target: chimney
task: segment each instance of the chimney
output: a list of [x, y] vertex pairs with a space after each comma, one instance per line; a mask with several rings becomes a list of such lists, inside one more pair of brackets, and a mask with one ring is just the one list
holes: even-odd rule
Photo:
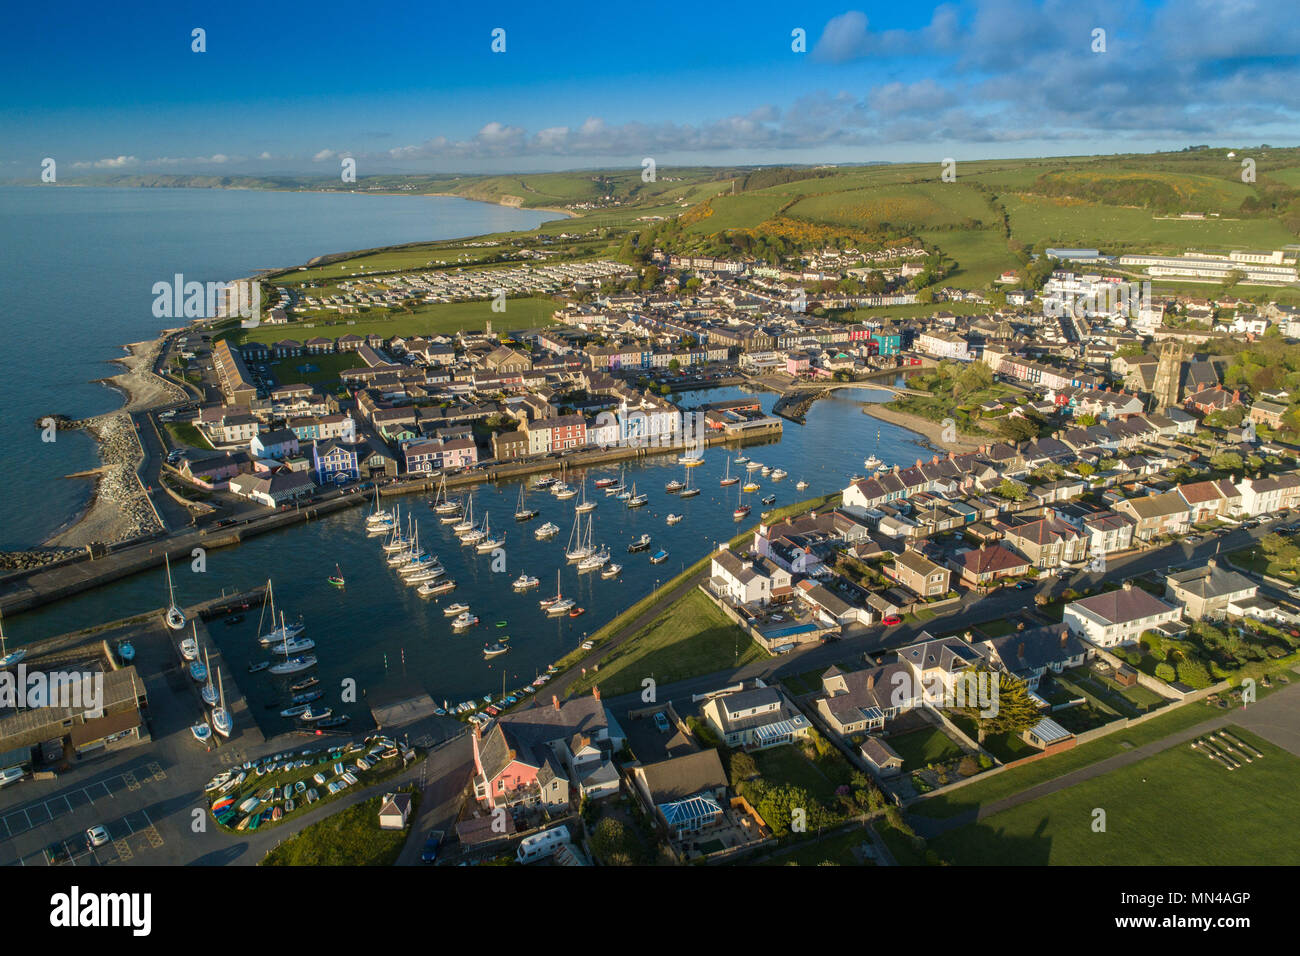
[[867, 689], [869, 690], [874, 688], [875, 680], [875, 676], [874, 672], [869, 674], [867, 678]]
[[599, 701], [601, 699], [598, 685], [594, 685], [592, 691], [592, 695], [594, 700]]
[[973, 643], [973, 634], [971, 630], [966, 630], [963, 634], [964, 640], [968, 643]]
[[1128, 591], [1132, 589], [1132, 584], [1130, 580], [1125, 580], [1122, 586], [1123, 590]]
[[553, 694], [552, 698], [552, 702], [554, 710], [558, 712], [560, 711], [560, 703], [557, 696]]
[[1017, 622], [1016, 629], [1018, 631], [1023, 631], [1025, 628], [1025, 622], [1022, 620]]
[[1068, 636], [1068, 629], [1063, 628], [1060, 635], [1060, 643], [1062, 648], [1065, 647]]

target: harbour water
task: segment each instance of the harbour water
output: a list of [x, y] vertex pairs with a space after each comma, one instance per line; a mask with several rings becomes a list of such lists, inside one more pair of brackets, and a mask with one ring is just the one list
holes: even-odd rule
[[442, 197], [399, 197], [244, 190], [0, 186], [0, 340], [10, 361], [0, 381], [0, 447], [4, 448], [6, 506], [0, 526], [0, 550], [38, 545], [74, 519], [86, 505], [90, 482], [61, 478], [98, 465], [93, 439], [79, 432], [61, 432], [54, 443], [43, 443], [33, 423], [38, 416], [59, 412], [77, 419], [111, 411], [123, 403], [119, 393], [92, 382], [121, 370], [108, 361], [123, 354], [122, 344], [154, 338], [171, 321], [154, 317], [152, 285], [178, 274], [202, 282], [234, 279], [262, 269], [292, 266], [322, 254], [402, 243], [534, 228], [557, 215]]
[[[422, 599], [386, 565], [379, 538], [366, 538], [363, 519], [369, 509], [352, 509], [281, 532], [258, 536], [240, 547], [209, 552], [203, 574], [182, 565], [173, 568], [178, 602], [188, 604], [273, 581], [277, 602], [290, 620], [301, 616], [320, 662], [319, 677], [333, 695], [346, 677], [371, 692], [399, 679], [424, 687], [440, 704], [501, 691], [503, 672], [507, 689], [526, 683], [610, 619], [759, 518], [761, 496], [776, 494], [776, 507], [841, 490], [873, 452], [886, 463], [906, 465], [933, 454], [917, 434], [862, 414], [861, 401], [888, 401], [887, 391], [854, 391], [818, 401], [802, 425], [787, 423], [782, 437], [763, 444], [711, 448], [690, 477], [703, 493], [686, 501], [664, 491], [667, 481], [685, 478], [675, 452], [650, 457], [626, 469], [625, 480], [650, 496], [647, 506], [632, 510], [592, 486], [596, 478], [621, 474], [615, 465], [586, 470], [587, 498], [599, 502], [593, 514], [593, 544], [606, 543], [623, 572], [607, 581], [596, 572], [581, 574], [564, 557], [579, 498], [563, 501], [530, 487], [525, 502], [542, 513], [530, 522], [515, 522], [520, 482], [484, 483], [473, 489], [475, 517], [488, 513], [493, 531], [505, 531], [505, 569], [492, 571], [492, 558], [460, 545], [448, 526], [438, 523], [426, 495], [384, 499], [419, 520], [421, 545], [440, 558], [458, 589], [437, 599]], [[162, 606], [167, 593], [162, 571], [139, 575], [6, 621], [6, 633], [19, 642], [77, 629]], [[256, 643], [259, 608], [253, 608], [233, 627], [214, 621], [210, 627], [256, 713], [273, 726], [277, 718], [262, 706], [280, 700], [285, 682], [262, 674], [242, 675], [248, 662], [269, 657]], [[734, 460], [739, 454], [789, 473], [781, 482], [751, 474], [762, 490], [744, 497], [754, 510], [742, 523], [732, 519], [742, 486], [719, 487], [729, 459], [732, 476], [747, 474]], [[557, 567], [561, 569], [561, 590], [587, 611], [578, 618], [547, 618], [537, 605], [540, 598], [554, 593]], [[454, 633], [442, 607], [453, 602], [467, 603], [481, 623], [462, 633]], [[680, 393], [676, 399], [685, 407], [742, 396], [741, 388]], [[482, 646], [509, 635], [508, 654], [485, 661]], [[517, 595], [510, 583], [523, 572], [538, 578], [541, 586]], [[653, 538], [652, 550], [629, 555], [626, 545], [644, 532]], [[560, 533], [549, 541], [536, 541], [533, 531], [547, 520], [559, 525]], [[326, 582], [338, 564], [347, 586], [339, 591]], [[648, 556], [661, 547], [669, 552], [669, 560], [652, 566]], [[579, 488], [585, 472], [571, 471], [565, 480]], [[768, 411], [776, 396], [759, 392], [757, 396]], [[681, 523], [667, 525], [669, 512], [685, 515]]]

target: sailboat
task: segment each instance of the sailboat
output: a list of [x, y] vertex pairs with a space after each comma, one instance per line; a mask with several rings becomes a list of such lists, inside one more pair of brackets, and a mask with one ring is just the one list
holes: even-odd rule
[[606, 496], [617, 496], [622, 497], [626, 494], [625, 475], [625, 470], [620, 468], [620, 476], [616, 483], [609, 485], [604, 488]]
[[[571, 534], [568, 546], [565, 553], [566, 559], [571, 562], [577, 562], [591, 555], [593, 551], [590, 542], [590, 529], [585, 537], [582, 528], [582, 514], [575, 512], [575, 522]], [[587, 529], [591, 528], [589, 519]]]
[[317, 663], [317, 658], [311, 654], [306, 656], [294, 657], [270, 667], [269, 672], [275, 675], [285, 675], [297, 673], [314, 667]]
[[376, 486], [373, 509], [366, 519], [366, 526], [367, 532], [376, 534], [385, 532], [391, 527], [395, 519], [393, 514], [379, 507], [379, 490]]
[[692, 485], [691, 478], [691, 471], [687, 468], [685, 486], [681, 491], [679, 497], [683, 499], [694, 497], [701, 493], [701, 489], [697, 486]]
[[201, 696], [207, 706], [215, 706], [218, 702], [217, 692], [212, 681], [212, 673], [209, 655], [205, 649], [204, 656], [204, 666], [206, 673], [206, 684], [201, 692]]
[[196, 624], [192, 621], [193, 635], [182, 640], [180, 644], [180, 652], [185, 661], [197, 662], [199, 651], [199, 646], [197, 638]]
[[345, 584], [345, 580], [338, 564], [336, 564], [335, 574], [328, 577], [327, 581], [333, 586], [340, 589], [344, 588]]
[[534, 509], [525, 508], [525, 495], [526, 485], [521, 482], [519, 498], [516, 511], [514, 516], [516, 521], [527, 521], [538, 516], [539, 511]]
[[457, 535], [462, 545], [473, 545], [484, 539], [488, 535], [490, 514], [485, 514], [482, 528], [473, 528], [470, 530]]
[[455, 522], [452, 526], [453, 533], [459, 535], [473, 530], [475, 526], [473, 516], [473, 496], [471, 495], [468, 500], [465, 510], [459, 521]]
[[279, 630], [283, 637], [282, 644], [272, 646], [272, 652], [286, 656], [311, 650], [315, 645], [311, 639], [291, 636], [284, 625], [283, 612], [281, 612], [281, 626]]
[[231, 716], [226, 706], [224, 695], [224, 685], [219, 671], [218, 674], [219, 704], [211, 713], [212, 726], [220, 736], [229, 738], [233, 724]]
[[489, 516], [485, 515], [483, 531], [483, 538], [478, 541], [476, 548], [476, 552], [480, 554], [484, 554], [492, 552], [503, 545], [506, 536], [504, 532], [494, 537], [490, 532], [488, 520]]
[[733, 512], [733, 519], [737, 521], [742, 520], [749, 515], [752, 509], [748, 504], [744, 503], [744, 495], [749, 486], [746, 486], [741, 492], [737, 508]]
[[168, 628], [178, 631], [183, 629], [186, 619], [185, 615], [176, 604], [168, 556], [164, 553], [168, 591], [168, 607], [165, 613], [165, 622]]
[[27, 648], [20, 648], [14, 652], [7, 652], [3, 630], [3, 624], [2, 615], [0, 615], [0, 669], [6, 668], [17, 665], [27, 656]]
[[611, 556], [609, 550], [602, 544], [599, 550], [593, 551], [591, 554], [579, 561], [578, 566], [579, 573], [587, 572], [599, 569], [609, 562]]
[[271, 621], [273, 630], [259, 636], [258, 641], [261, 646], [266, 647], [280, 643], [287, 637], [298, 637], [305, 629], [305, 625], [300, 622], [292, 625], [285, 625], [282, 611], [280, 615], [280, 627], [275, 627], [276, 613], [272, 583], [268, 578], [267, 587], [267, 595], [264, 601], [262, 618], [259, 622], [259, 630], [269, 604]]
[[407, 549], [410, 545], [410, 541], [408, 537], [402, 534], [400, 520], [400, 516], [395, 518], [392, 528], [392, 533], [388, 541], [382, 545], [382, 550], [389, 555], [401, 552]]
[[726, 472], [724, 477], [719, 480], [719, 484], [724, 487], [736, 484], [740, 481], [739, 476], [730, 476], [730, 466], [731, 460], [729, 457], [726, 461]]
[[593, 500], [589, 501], [586, 497], [585, 488], [586, 490], [586, 481], [584, 477], [582, 488], [582, 502], [576, 506], [575, 510], [580, 513], [588, 513], [596, 509], [598, 503]]
[[560, 586], [560, 570], [557, 568], [557, 591], [554, 599], [542, 599], [539, 603], [545, 610], [548, 616], [559, 616], [566, 613], [573, 608], [576, 602], [562, 597]]
[[212, 731], [205, 719], [191, 726], [191, 731], [196, 740], [202, 743], [206, 744], [211, 738]]
[[643, 506], [648, 503], [648, 495], [644, 494], [638, 494], [636, 490], [636, 485], [634, 481], [632, 488], [631, 494], [626, 502], [627, 508], [635, 508]]
[[433, 510], [439, 517], [458, 516], [461, 509], [459, 502], [449, 500], [446, 493], [446, 478], [445, 473], [441, 478], [433, 504]]

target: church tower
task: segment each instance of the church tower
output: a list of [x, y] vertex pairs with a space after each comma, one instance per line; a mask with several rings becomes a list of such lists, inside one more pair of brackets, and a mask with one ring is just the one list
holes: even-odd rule
[[1162, 345], [1152, 390], [1156, 412], [1162, 412], [1179, 404], [1183, 355], [1181, 343], [1175, 342], [1167, 342]]

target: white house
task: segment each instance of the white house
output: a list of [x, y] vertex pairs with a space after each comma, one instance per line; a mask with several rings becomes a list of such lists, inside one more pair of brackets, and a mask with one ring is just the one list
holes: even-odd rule
[[1181, 608], [1164, 602], [1142, 589], [1133, 587], [1130, 582], [1125, 582], [1122, 588], [1078, 600], [1065, 606], [1063, 619], [1072, 634], [1082, 637], [1099, 647], [1108, 647], [1137, 641], [1143, 632], [1180, 620]]

